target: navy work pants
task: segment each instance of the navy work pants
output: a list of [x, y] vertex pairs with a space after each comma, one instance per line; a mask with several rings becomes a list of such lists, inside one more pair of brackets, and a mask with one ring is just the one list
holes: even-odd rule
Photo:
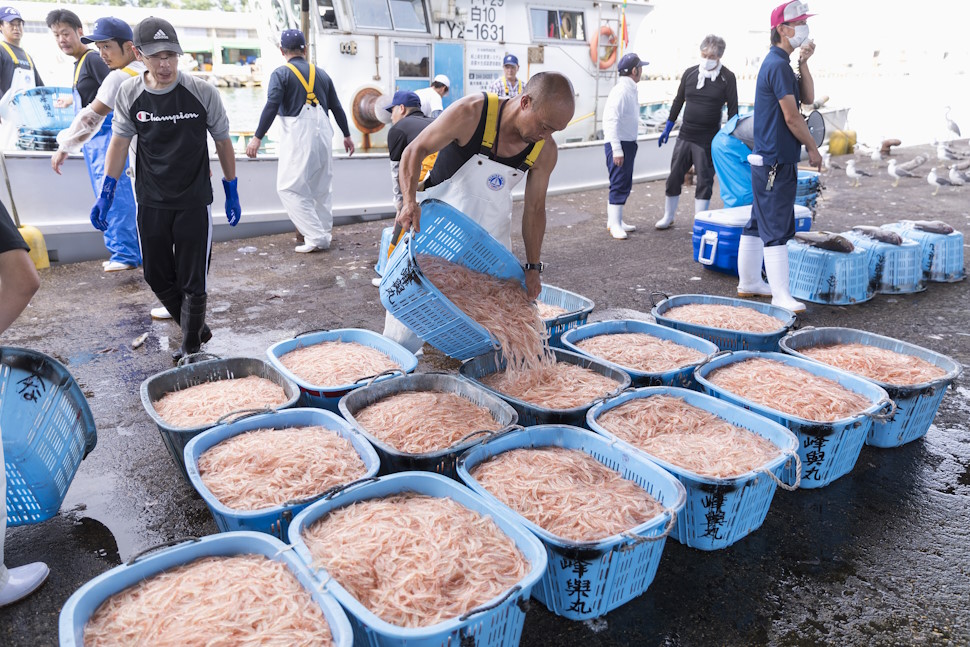
[[208, 205], [184, 209], [165, 209], [139, 205], [137, 216], [145, 280], [156, 295], [169, 295], [180, 292], [182, 296], [206, 296], [206, 277], [210, 255], [212, 227], [210, 209]]
[[785, 164], [779, 163], [776, 167], [775, 179], [770, 190], [766, 189], [771, 166], [751, 166], [753, 200], [751, 217], [743, 230], [743, 235], [760, 237], [766, 247], [782, 245], [794, 237], [795, 231], [794, 208], [797, 185], [797, 171], [796, 164]]
[[616, 166], [613, 161], [612, 147], [609, 143], [605, 144], [606, 163], [610, 179], [609, 204], [624, 205], [631, 191], [634, 166], [638, 145], [636, 141], [621, 141], [624, 158], [622, 166]]

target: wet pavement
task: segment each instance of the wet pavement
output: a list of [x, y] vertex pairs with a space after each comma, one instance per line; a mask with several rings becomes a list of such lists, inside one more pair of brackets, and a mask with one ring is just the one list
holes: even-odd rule
[[[864, 448], [854, 471], [825, 488], [788, 493], [779, 490], [761, 529], [727, 549], [707, 553], [668, 541], [655, 581], [645, 594], [599, 620], [584, 623], [560, 619], [534, 601], [526, 619], [522, 645], [966, 645], [970, 641], [970, 389], [964, 380], [948, 393], [926, 438], [897, 449]], [[7, 530], [6, 563], [11, 566], [40, 559], [51, 564], [51, 577], [40, 591], [22, 603], [0, 610], [0, 645], [56, 645], [59, 609], [78, 586], [146, 547], [179, 537], [212, 534], [217, 529], [201, 499], [180, 479], [153, 423], [140, 405], [139, 385], [145, 378], [171, 367], [170, 353], [181, 337], [172, 322], [152, 322], [147, 312], [156, 304], [138, 272], [104, 274], [97, 261], [57, 267], [42, 273], [43, 286], [27, 311], [2, 338], [3, 345], [30, 347], [56, 357], [68, 367], [88, 397], [98, 428], [98, 448], [83, 462], [58, 516], [44, 523]], [[371, 281], [382, 222], [338, 227], [331, 251], [309, 255], [294, 254], [292, 234], [215, 244], [210, 276], [209, 321], [215, 335], [205, 350], [216, 354], [263, 357], [268, 345], [310, 328], [361, 327], [381, 331], [384, 311]], [[692, 189], [686, 187], [675, 228], [659, 233], [652, 224], [662, 214], [663, 182], [636, 184], [624, 218], [640, 228], [626, 241], [613, 241], [605, 231], [605, 190], [550, 198], [543, 261], [549, 264], [543, 280], [596, 300], [592, 319], [649, 316], [651, 292], [734, 295], [735, 278], [702, 269], [691, 257]], [[877, 296], [869, 303], [843, 307], [812, 305], [801, 324], [854, 327], [916, 343], [970, 364], [970, 293], [967, 282], [933, 285], [918, 295]], [[855, 224], [880, 224], [901, 219], [942, 219], [970, 235], [970, 187], [944, 188], [936, 197], [923, 179], [892, 188], [889, 176], [866, 157], [857, 166], [878, 174], [854, 189], [840, 171], [826, 172], [815, 230], [841, 231]], [[457, 363], [428, 349], [419, 370], [456, 368]], [[900, 161], [931, 149], [922, 146], [898, 152]], [[142, 348], [131, 349], [131, 341], [146, 331], [150, 335]]]

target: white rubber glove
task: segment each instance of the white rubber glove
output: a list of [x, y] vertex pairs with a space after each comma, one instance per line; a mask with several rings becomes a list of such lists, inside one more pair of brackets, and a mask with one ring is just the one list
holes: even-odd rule
[[79, 153], [84, 143], [91, 139], [100, 129], [105, 118], [97, 113], [87, 105], [76, 115], [70, 127], [59, 132], [56, 137], [59, 147], [59, 151], [67, 152], [73, 154]]

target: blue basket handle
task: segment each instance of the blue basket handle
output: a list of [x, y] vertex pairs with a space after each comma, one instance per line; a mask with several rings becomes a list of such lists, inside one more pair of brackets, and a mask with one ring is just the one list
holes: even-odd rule
[[483, 441], [483, 445], [491, 442], [511, 433], [525, 429], [525, 427], [519, 424], [514, 424], [508, 426], [492, 435]]
[[799, 455], [795, 452], [785, 452], [789, 457], [788, 461], [785, 462], [786, 467], [791, 463], [791, 459], [794, 458], [796, 470], [795, 469], [796, 476], [795, 483], [792, 485], [785, 483], [769, 470], [759, 470], [758, 473], [765, 474], [774, 481], [781, 488], [787, 491], [795, 491], [800, 487], [801, 479], [801, 463]]
[[398, 374], [402, 376], [406, 374], [401, 368], [396, 368], [392, 369], [388, 369], [377, 374], [360, 378], [352, 383], [359, 384], [362, 382], [367, 381], [365, 386], [371, 386], [374, 382], [382, 377]]
[[220, 356], [205, 352], [197, 352], [182, 356], [177, 363], [177, 367], [182, 367], [188, 364], [194, 363], [199, 359], [203, 358], [216, 359], [222, 359]]
[[[895, 415], [897, 410], [897, 404], [892, 399], [884, 399], [879, 402], [879, 408], [874, 412], [865, 414], [875, 422], [891, 422]], [[878, 411], [886, 409], [887, 404], [889, 408], [888, 412], [884, 413], [877, 413]]]
[[304, 331], [294, 335], [292, 339], [296, 339], [303, 336], [314, 333], [323, 332], [330, 332], [326, 329], [321, 329], [312, 329]]
[[727, 349], [722, 349], [717, 351], [716, 351], [705, 358], [705, 360], [700, 364], [705, 364], [710, 362], [720, 357], [731, 355], [734, 351]]
[[126, 563], [127, 566], [131, 566], [147, 554], [155, 551], [189, 542], [194, 543], [202, 540], [198, 537], [190, 536], [171, 540], [152, 546], [141, 551], [129, 559]]
[[521, 586], [517, 584], [510, 589], [502, 598], [492, 603], [481, 606], [467, 612], [459, 617], [459, 621], [464, 622], [473, 616], [493, 609], [503, 604], [511, 597], [520, 591], [521, 591]]
[[667, 538], [672, 531], [676, 523], [678, 515], [674, 508], [669, 508], [664, 511], [670, 515], [662, 533], [658, 535], [645, 536], [628, 533], [622, 533], [623, 536], [631, 540], [631, 542], [623, 546], [620, 550], [623, 551], [629, 550], [643, 543], [657, 541]]
[[[655, 291], [650, 293], [649, 299], [653, 307], [655, 307], [661, 302], [670, 298], [667, 294], [661, 291]], [[654, 298], [658, 296], [663, 297], [657, 302]]]
[[504, 428], [499, 430], [488, 430], [484, 429], [470, 432], [453, 444], [452, 447], [459, 445], [472, 438], [479, 435], [484, 435], [488, 437], [504, 433], [507, 428]]
[[372, 476], [353, 481], [349, 483], [332, 487], [319, 497], [318, 498], [322, 500], [330, 500], [342, 493], [357, 486], [371, 482], [375, 482], [379, 480], [380, 477]]
[[238, 414], [243, 414], [232, 421], [234, 423], [257, 415], [264, 414], [278, 413], [278, 410], [270, 408], [250, 408], [248, 409], [242, 409], [229, 412], [220, 417], [216, 422], [215, 425], [222, 425], [229, 418]]

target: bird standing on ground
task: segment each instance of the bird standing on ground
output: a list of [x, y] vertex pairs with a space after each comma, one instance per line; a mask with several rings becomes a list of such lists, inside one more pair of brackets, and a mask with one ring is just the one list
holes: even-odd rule
[[945, 120], [947, 124], [947, 128], [951, 131], [955, 133], [957, 137], [961, 137], [961, 132], [959, 126], [952, 120], [948, 117], [951, 111], [951, 106], [946, 106]]
[[970, 158], [970, 151], [966, 152], [960, 151], [942, 142], [937, 142], [937, 158], [941, 161], [958, 161]]
[[926, 179], [929, 184], [935, 186], [934, 191], [932, 195], [936, 196], [941, 186], [952, 186], [952, 184], [948, 178], [937, 175], [935, 167], [930, 171]]
[[855, 160], [849, 160], [845, 170], [848, 177], [854, 180], [853, 187], [857, 187], [861, 185], [860, 178], [864, 176], [871, 177], [871, 174], [864, 170], [856, 169], [855, 164]]
[[948, 178], [950, 182], [954, 185], [958, 186], [962, 186], [966, 184], [967, 180], [966, 176], [957, 169], [955, 165], [949, 168]]
[[914, 173], [898, 165], [894, 159], [889, 161], [887, 171], [890, 176], [894, 178], [893, 187], [898, 187], [899, 179], [903, 177], [917, 177]]

